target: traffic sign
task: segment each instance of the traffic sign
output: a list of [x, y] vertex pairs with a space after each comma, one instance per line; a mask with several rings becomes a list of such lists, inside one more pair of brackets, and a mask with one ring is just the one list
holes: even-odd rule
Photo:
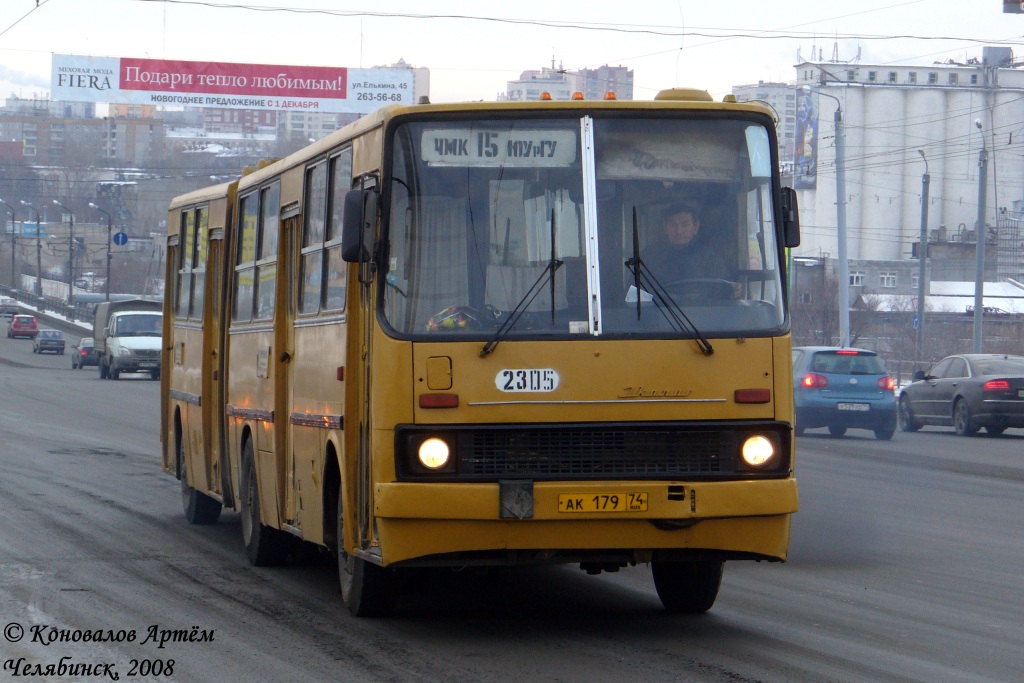
[[124, 232], [117, 232], [112, 237], [114, 244], [120, 246], [127, 244], [128, 239], [128, 235]]

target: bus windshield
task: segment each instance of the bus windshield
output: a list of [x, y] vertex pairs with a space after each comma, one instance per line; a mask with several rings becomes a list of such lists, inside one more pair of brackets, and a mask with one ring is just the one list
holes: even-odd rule
[[414, 121], [395, 126], [386, 193], [383, 315], [391, 333], [403, 338], [489, 339], [498, 331], [502, 339], [573, 338], [607, 336], [678, 338], [770, 336], [783, 330], [785, 316], [772, 196], [772, 137], [762, 123], [735, 117], [664, 115], [618, 117], [596, 114], [571, 118]]

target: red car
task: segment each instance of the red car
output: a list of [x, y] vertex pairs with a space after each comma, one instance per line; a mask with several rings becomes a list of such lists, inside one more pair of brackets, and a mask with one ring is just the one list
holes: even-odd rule
[[24, 337], [35, 339], [38, 333], [38, 329], [37, 322], [34, 316], [21, 314], [13, 316], [7, 328], [7, 338]]

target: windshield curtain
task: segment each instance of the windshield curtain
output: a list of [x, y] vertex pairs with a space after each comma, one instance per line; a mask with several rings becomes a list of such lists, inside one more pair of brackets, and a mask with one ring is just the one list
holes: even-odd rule
[[[396, 126], [386, 192], [383, 315], [393, 333], [407, 338], [443, 334], [484, 340], [502, 328], [502, 339], [597, 336], [695, 337], [694, 327], [705, 336], [754, 336], [780, 333], [785, 320], [772, 196], [770, 135], [761, 125], [737, 119], [638, 118], [581, 118], [410, 122]], [[687, 252], [671, 242], [669, 225], [684, 208], [697, 226]]]

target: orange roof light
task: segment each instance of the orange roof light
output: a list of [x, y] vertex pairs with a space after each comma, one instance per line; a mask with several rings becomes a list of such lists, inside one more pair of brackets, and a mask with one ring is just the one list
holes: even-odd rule
[[604, 95], [604, 99], [607, 100], [616, 100], [617, 98], [614, 91], [607, 91]]
[[545, 91], [540, 94], [540, 100], [543, 101], [549, 101], [552, 99], [550, 93], [546, 91]]
[[578, 91], [577, 91], [572, 94], [571, 100], [583, 100], [584, 96], [582, 92]]

